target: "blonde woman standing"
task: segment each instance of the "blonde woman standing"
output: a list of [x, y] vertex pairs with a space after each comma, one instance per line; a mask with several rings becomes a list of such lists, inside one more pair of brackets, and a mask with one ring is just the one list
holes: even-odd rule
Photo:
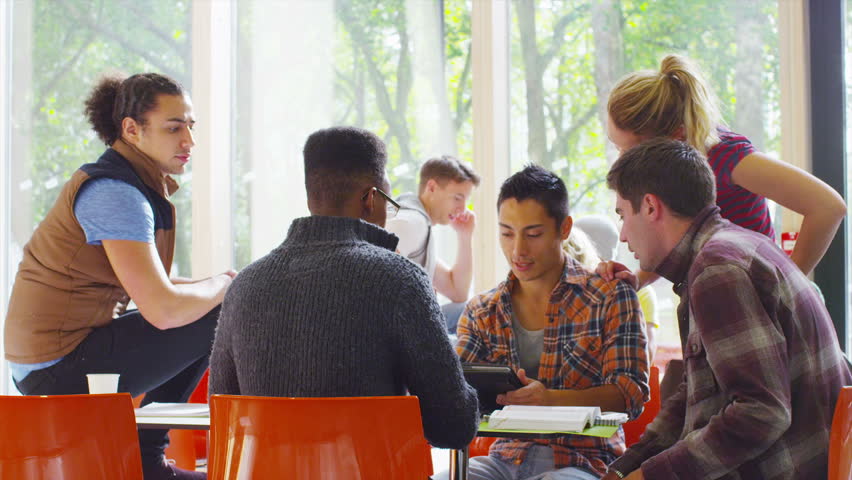
[[[846, 205], [840, 195], [825, 183], [803, 170], [772, 158], [758, 151], [747, 138], [724, 127], [716, 99], [697, 67], [688, 58], [670, 54], [661, 61], [659, 71], [644, 70], [628, 74], [613, 88], [608, 101], [607, 135], [621, 153], [647, 140], [658, 137], [668, 137], [686, 142], [704, 154], [715, 175], [717, 192], [716, 203], [723, 217], [743, 227], [775, 238], [766, 200], [771, 200], [803, 216], [800, 233], [791, 258], [805, 274], [809, 274], [820, 261], [846, 213]], [[623, 265], [613, 262], [605, 262], [597, 269], [606, 278], [633, 278]], [[641, 288], [658, 277], [647, 272], [639, 272], [638, 283]]]

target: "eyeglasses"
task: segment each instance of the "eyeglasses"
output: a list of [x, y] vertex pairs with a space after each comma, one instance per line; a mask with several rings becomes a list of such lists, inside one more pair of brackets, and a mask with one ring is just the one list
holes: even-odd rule
[[[386, 214], [387, 218], [394, 218], [402, 207], [387, 194], [383, 191], [377, 187], [373, 187], [386, 201]], [[362, 200], [366, 198], [369, 193], [369, 191], [363, 195]]]

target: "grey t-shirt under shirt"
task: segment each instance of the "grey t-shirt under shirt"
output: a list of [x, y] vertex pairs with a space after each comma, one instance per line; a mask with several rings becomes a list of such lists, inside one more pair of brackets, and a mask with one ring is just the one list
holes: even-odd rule
[[517, 341], [520, 365], [525, 371], [527, 378], [537, 378], [540, 361], [543, 350], [543, 345], [544, 329], [536, 330], [526, 330], [520, 323], [513, 313], [512, 320], [513, 331]]

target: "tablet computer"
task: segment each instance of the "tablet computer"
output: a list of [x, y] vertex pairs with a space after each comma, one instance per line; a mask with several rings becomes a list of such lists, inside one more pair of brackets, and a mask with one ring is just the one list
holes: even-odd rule
[[471, 363], [462, 363], [463, 374], [467, 382], [476, 389], [479, 397], [481, 413], [487, 414], [501, 407], [496, 402], [496, 395], [517, 389], [524, 386], [516, 374], [509, 366], [503, 365]]

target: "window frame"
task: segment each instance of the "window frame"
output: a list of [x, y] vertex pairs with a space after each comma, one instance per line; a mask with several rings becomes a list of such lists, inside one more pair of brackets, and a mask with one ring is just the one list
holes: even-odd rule
[[[845, 201], [849, 201], [846, 182], [847, 163], [846, 126], [845, 29], [846, 17], [845, 0], [808, 0], [808, 15], [810, 64], [809, 73], [811, 115], [810, 119], [812, 167], [812, 173], [840, 193]], [[814, 280], [821, 288], [841, 346], [846, 352], [850, 352], [849, 329], [849, 288], [848, 219], [844, 219], [826, 253], [814, 271]]]
[[[0, 328], [4, 324], [7, 302], [10, 292], [11, 267], [9, 263], [9, 247], [11, 208], [10, 187], [10, 133], [11, 63], [11, 21], [13, 2], [0, 2], [0, 311], [4, 316], [0, 318]], [[3, 342], [0, 342], [0, 394], [8, 395], [11, 390], [11, 380], [5, 359]]]

